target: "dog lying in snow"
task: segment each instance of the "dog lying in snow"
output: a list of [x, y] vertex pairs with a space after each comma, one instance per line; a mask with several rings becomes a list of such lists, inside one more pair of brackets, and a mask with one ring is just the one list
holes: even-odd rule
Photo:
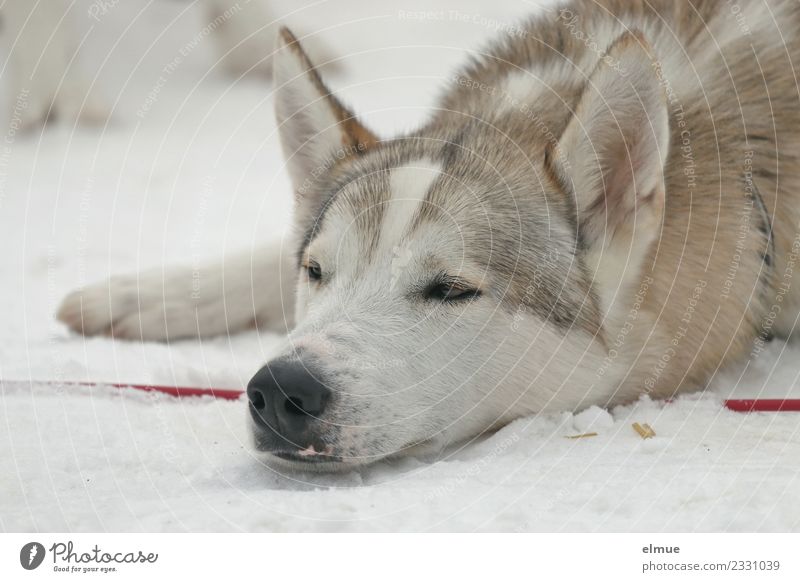
[[800, 110], [795, 60], [800, 58], [800, 5], [790, 0], [741, 0], [735, 7], [713, 0], [677, 1], [575, 0], [511, 29], [451, 78], [431, 120], [417, 131], [394, 139], [380, 139], [330, 93], [296, 39], [284, 29], [275, 61], [276, 110], [286, 161], [296, 193], [296, 246], [289, 252], [267, 247], [207, 268], [196, 281], [189, 269], [121, 277], [77, 291], [65, 299], [57, 317], [78, 332], [150, 340], [232, 333], [251, 326], [289, 330], [286, 349], [257, 372], [247, 388], [255, 445], [277, 463], [331, 471], [472, 437], [525, 415], [624, 402], [646, 393], [659, 398], [702, 386], [725, 362], [753, 356], [769, 335], [789, 336], [800, 313], [800, 288], [792, 282], [800, 243]]

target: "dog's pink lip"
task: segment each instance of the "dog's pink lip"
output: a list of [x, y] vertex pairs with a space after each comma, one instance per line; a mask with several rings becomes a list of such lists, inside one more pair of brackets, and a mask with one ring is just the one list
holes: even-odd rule
[[318, 454], [316, 450], [315, 449], [313, 444], [311, 444], [305, 449], [298, 451], [297, 454], [302, 457], [312, 456], [316, 456]]
[[323, 451], [317, 451], [312, 443], [305, 449], [298, 451], [296, 454], [302, 457], [307, 457], [320, 455], [331, 456], [333, 455], [333, 449], [332, 445], [328, 444]]
[[292, 451], [285, 451], [273, 452], [274, 455], [286, 460], [302, 462], [324, 463], [325, 462], [338, 462], [342, 460], [334, 456], [333, 451], [333, 446], [328, 443], [323, 451], [317, 451], [313, 443], [304, 449]]

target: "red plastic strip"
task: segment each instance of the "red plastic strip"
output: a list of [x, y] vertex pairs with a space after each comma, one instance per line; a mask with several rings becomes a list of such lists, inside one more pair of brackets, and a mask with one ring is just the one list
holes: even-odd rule
[[157, 392], [167, 394], [176, 397], [191, 397], [210, 396], [216, 398], [228, 400], [238, 400], [244, 391], [233, 389], [186, 387], [147, 384], [111, 383], [101, 382], [33, 381], [0, 381], [3, 385], [20, 384], [30, 385], [35, 384], [46, 385], [54, 387], [65, 386], [87, 386], [91, 387], [104, 386], [111, 386], [120, 389], [134, 389], [149, 392]]
[[[134, 389], [144, 391], [155, 391], [177, 397], [189, 397], [210, 396], [216, 398], [228, 400], [238, 400], [244, 392], [236, 389], [185, 387], [148, 384], [113, 383], [98, 382], [42, 381], [0, 381], [0, 384], [8, 385], [13, 384], [41, 384], [55, 387], [64, 386], [110, 386], [120, 389]], [[800, 399], [729, 399], [724, 402], [727, 409], [739, 412], [800, 412]]]
[[730, 399], [725, 401], [725, 405], [728, 409], [740, 412], [800, 412], [800, 399]]

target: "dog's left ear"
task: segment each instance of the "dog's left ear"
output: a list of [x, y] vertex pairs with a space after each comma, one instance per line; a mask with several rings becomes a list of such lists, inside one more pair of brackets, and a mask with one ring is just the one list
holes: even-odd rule
[[[600, 295], [613, 297], [621, 283], [641, 277], [642, 260], [659, 234], [665, 201], [664, 170], [669, 147], [670, 131], [666, 98], [650, 46], [639, 33], [627, 32], [617, 39], [601, 59], [589, 80], [557, 147], [548, 151], [547, 164], [566, 190], [575, 196], [580, 233], [595, 280], [601, 285]], [[610, 301], [604, 301], [604, 312], [608, 309]]]
[[331, 94], [298, 41], [286, 27], [280, 30], [277, 50], [274, 61], [275, 105], [280, 137], [290, 176], [300, 203], [315, 190], [312, 182], [331, 168], [334, 163], [349, 156], [358, 155], [378, 142], [377, 137], [355, 118], [353, 113]]

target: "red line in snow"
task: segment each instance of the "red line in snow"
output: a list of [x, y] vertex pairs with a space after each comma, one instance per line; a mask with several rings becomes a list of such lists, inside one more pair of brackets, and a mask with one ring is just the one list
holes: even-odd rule
[[740, 412], [800, 412], [800, 399], [730, 399], [725, 401], [725, 405], [728, 409]]
[[[238, 400], [244, 392], [236, 389], [220, 388], [182, 387], [164, 385], [120, 383], [61, 381], [0, 381], [1, 385], [23, 385], [40, 384], [54, 387], [67, 386], [87, 386], [92, 387], [109, 386], [121, 389], [132, 389], [157, 392], [166, 394], [176, 397], [187, 397], [210, 396], [216, 398], [228, 400]], [[800, 412], [800, 399], [729, 399], [724, 401], [725, 408], [739, 412]]]
[[183, 387], [149, 384], [141, 384], [98, 382], [40, 381], [0, 381], [1, 385], [23, 385], [40, 384], [54, 387], [87, 386], [91, 387], [108, 386], [120, 389], [134, 389], [149, 392], [158, 392], [177, 397], [187, 397], [210, 396], [216, 398], [230, 400], [236, 400], [243, 394], [243, 390], [214, 388]]

